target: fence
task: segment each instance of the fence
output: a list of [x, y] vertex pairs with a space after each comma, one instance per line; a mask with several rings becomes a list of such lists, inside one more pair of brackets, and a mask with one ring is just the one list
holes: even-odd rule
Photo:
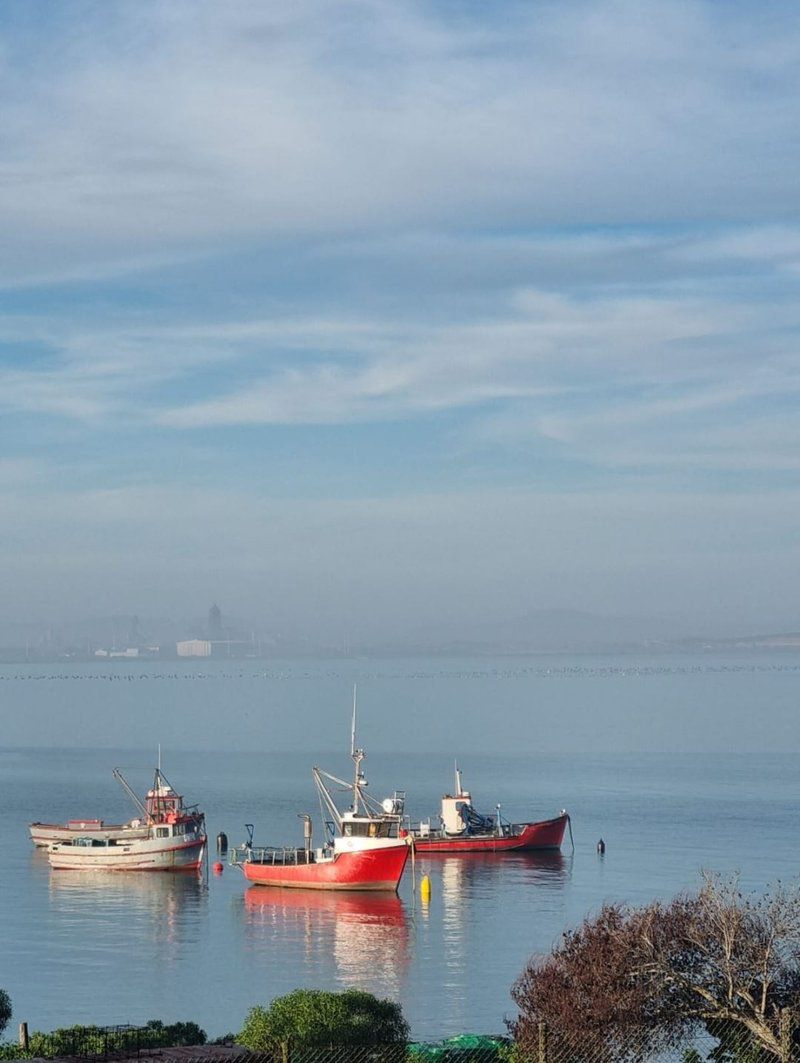
[[107, 1026], [74, 1026], [45, 1033], [35, 1032], [28, 1035], [27, 1024], [20, 1024], [20, 1045], [0, 1044], [0, 1060], [33, 1058], [56, 1059], [80, 1059], [102, 1061], [116, 1059], [133, 1059], [149, 1055], [163, 1054], [163, 1046], [176, 1044], [181, 1036], [190, 1035], [181, 1043], [196, 1044], [191, 1038], [198, 1029], [192, 1024], [187, 1032], [185, 1023], [165, 1028], [162, 1023], [152, 1022], [146, 1026], [123, 1025]]
[[49, 1058], [64, 1057], [79, 1059], [109, 1060], [115, 1058], [134, 1058], [152, 1052], [154, 1047], [153, 1028], [131, 1025], [104, 1026], [76, 1026], [59, 1030], [49, 1034], [33, 1034], [26, 1047], [31, 1055]]
[[32, 1055], [100, 1060], [131, 1059], [148, 1055], [161, 1057], [164, 1063], [707, 1063], [800, 1063], [800, 1027], [786, 1010], [772, 1029], [749, 1030], [740, 1023], [708, 1023], [666, 1035], [663, 1031], [643, 1029], [612, 1035], [611, 1031], [586, 1032], [568, 1038], [542, 1023], [532, 1028], [525, 1042], [515, 1043], [505, 1037], [466, 1035], [436, 1042], [371, 1045], [335, 1045], [309, 1046], [286, 1041], [267, 1051], [251, 1051], [242, 1046], [205, 1044], [171, 1048], [155, 1042], [153, 1028], [132, 1026], [80, 1027], [59, 1031], [57, 1040], [52, 1040], [45, 1051], [31, 1051]]
[[507, 1049], [507, 1063], [641, 1063], [780, 1063], [800, 1063], [800, 1027], [790, 1009], [785, 1009], [769, 1021], [747, 1025], [740, 1021], [728, 1020], [690, 1021], [668, 1028], [661, 1026], [620, 1028], [616, 1026], [603, 1030], [580, 1030], [567, 1035], [540, 1022], [525, 1031], [523, 1037]]
[[606, 1033], [585, 1034], [579, 1038], [566, 1039], [541, 1024], [537, 1026], [532, 1044], [522, 1045], [503, 1037], [458, 1037], [438, 1042], [372, 1046], [337, 1045], [309, 1047], [286, 1042], [269, 1052], [258, 1053], [241, 1051], [237, 1054], [214, 1055], [215, 1046], [207, 1046], [201, 1063], [800, 1063], [800, 1038], [787, 1013], [773, 1034], [763, 1042], [739, 1023], [717, 1023], [686, 1029], [668, 1039], [656, 1031], [629, 1032], [625, 1038], [612, 1038]]

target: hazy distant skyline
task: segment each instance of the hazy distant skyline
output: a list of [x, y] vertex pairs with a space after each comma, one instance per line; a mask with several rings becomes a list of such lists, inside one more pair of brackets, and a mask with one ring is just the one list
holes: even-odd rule
[[688, 633], [727, 634], [800, 628], [798, 359], [800, 19], [795, 5], [693, 2], [537, 3], [248, 3], [48, 3], [13, 0], [0, 12], [0, 225], [0, 359], [2, 563], [5, 615], [23, 620], [107, 614], [204, 615], [213, 599], [229, 614], [356, 638], [406, 636], [417, 628], [500, 621], [551, 607], [675, 619]]

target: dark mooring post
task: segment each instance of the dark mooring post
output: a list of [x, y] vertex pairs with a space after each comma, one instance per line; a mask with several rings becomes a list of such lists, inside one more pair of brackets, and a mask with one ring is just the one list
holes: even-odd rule
[[29, 1034], [27, 1021], [19, 1024], [19, 1047], [25, 1051], [29, 1051]]
[[547, 1023], [542, 1021], [538, 1023], [538, 1063], [547, 1063], [548, 1059], [548, 1038]]

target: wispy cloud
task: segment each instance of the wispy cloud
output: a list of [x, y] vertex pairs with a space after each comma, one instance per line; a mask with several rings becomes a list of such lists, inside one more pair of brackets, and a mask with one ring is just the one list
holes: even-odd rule
[[[498, 293], [491, 316], [461, 311], [458, 319], [442, 322], [421, 319], [409, 311], [403, 321], [385, 316], [294, 316], [155, 325], [134, 324], [86, 331], [74, 323], [43, 323], [37, 338], [51, 349], [47, 359], [0, 370], [0, 404], [8, 411], [56, 415], [86, 422], [112, 422], [179, 430], [239, 427], [377, 424], [454, 413], [463, 413], [462, 444], [476, 449], [491, 444], [534, 447], [539, 439], [556, 444], [564, 456], [599, 467], [674, 467], [689, 463], [719, 468], [752, 453], [747, 426], [763, 418], [763, 403], [782, 404], [797, 391], [797, 311], [793, 302], [761, 297], [733, 301], [719, 288], [714, 295], [677, 295], [672, 282], [588, 291], [570, 296], [528, 288]], [[0, 322], [0, 339], [32, 331], [30, 322]], [[787, 468], [784, 437], [775, 440], [773, 467]], [[761, 464], [769, 466], [772, 434], [766, 434], [759, 448]], [[730, 442], [737, 422], [743, 428], [741, 449]]]
[[[562, 4], [468, 5], [352, 0], [333, 9], [315, 0], [286, 4], [176, 2], [82, 6], [82, 16], [34, 4], [0, 20], [0, 409], [5, 419], [0, 484], [7, 530], [33, 584], [44, 569], [74, 598], [81, 581], [101, 597], [110, 573], [146, 569], [159, 554], [155, 591], [199, 586], [212, 557], [245, 595], [264, 591], [264, 556], [289, 558], [285, 601], [304, 571], [355, 582], [368, 555], [364, 579], [402, 596], [390, 570], [394, 559], [438, 585], [442, 607], [464, 600], [463, 573], [473, 573], [484, 602], [532, 592], [555, 595], [571, 579], [575, 601], [590, 584], [597, 599], [648, 578], [654, 540], [671, 559], [652, 578], [662, 602], [702, 598], [747, 564], [780, 591], [777, 564], [759, 558], [759, 525], [748, 506], [767, 508], [787, 542], [798, 513], [784, 486], [796, 476], [800, 245], [797, 116], [800, 94], [800, 23], [786, 2], [762, 9], [695, 0]], [[555, 515], [535, 547], [553, 579], [516, 590], [543, 507]], [[714, 584], [712, 546], [691, 541], [695, 517], [710, 536], [719, 525], [732, 561]], [[305, 474], [331, 494], [306, 507], [284, 504]], [[742, 543], [726, 525], [743, 519], [751, 530]], [[225, 494], [220, 487], [239, 475], [248, 489]], [[686, 550], [671, 553], [665, 527]]]
[[86, 8], [81, 26], [31, 22], [30, 41], [8, 38], [2, 83], [0, 175], [8, 276], [41, 271], [45, 262], [76, 270], [83, 263], [231, 241], [290, 234], [359, 233], [408, 227], [478, 227], [692, 219], [744, 220], [781, 218], [797, 212], [795, 105], [799, 85], [800, 30], [792, 19], [758, 19], [746, 5], [728, 6], [723, 20], [714, 4], [663, 0], [643, 11], [637, 3], [520, 6], [453, 17], [451, 7], [366, 0], [332, 11], [314, 0], [303, 0], [282, 13], [273, 5], [203, 3]]

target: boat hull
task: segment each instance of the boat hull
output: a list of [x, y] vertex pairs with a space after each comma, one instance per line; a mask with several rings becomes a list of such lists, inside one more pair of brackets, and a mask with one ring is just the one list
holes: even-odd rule
[[43, 848], [56, 843], [66, 842], [81, 838], [89, 838], [100, 841], [123, 840], [128, 841], [148, 838], [148, 828], [146, 824], [136, 827], [125, 824], [104, 825], [101, 821], [85, 820], [87, 821], [75, 821], [76, 826], [41, 823], [37, 822], [29, 825], [31, 840], [36, 847]]
[[205, 837], [177, 845], [174, 839], [167, 839], [171, 844], [166, 846], [159, 840], [134, 841], [130, 843], [96, 847], [65, 844], [54, 845], [48, 851], [49, 864], [53, 870], [87, 871], [155, 871], [164, 872], [197, 870], [201, 866], [205, 845]]
[[442, 834], [431, 834], [426, 837], [414, 836], [414, 845], [417, 853], [449, 853], [524, 851], [543, 851], [560, 849], [569, 818], [566, 813], [550, 820], [520, 824], [518, 832], [509, 835], [479, 834], [466, 834], [458, 836], [449, 836]]
[[397, 891], [410, 851], [410, 845], [403, 843], [398, 845], [374, 847], [350, 852], [338, 852], [331, 858], [305, 863], [277, 864], [247, 861], [238, 864], [247, 880], [257, 885], [299, 889], [324, 890], [381, 891]]

